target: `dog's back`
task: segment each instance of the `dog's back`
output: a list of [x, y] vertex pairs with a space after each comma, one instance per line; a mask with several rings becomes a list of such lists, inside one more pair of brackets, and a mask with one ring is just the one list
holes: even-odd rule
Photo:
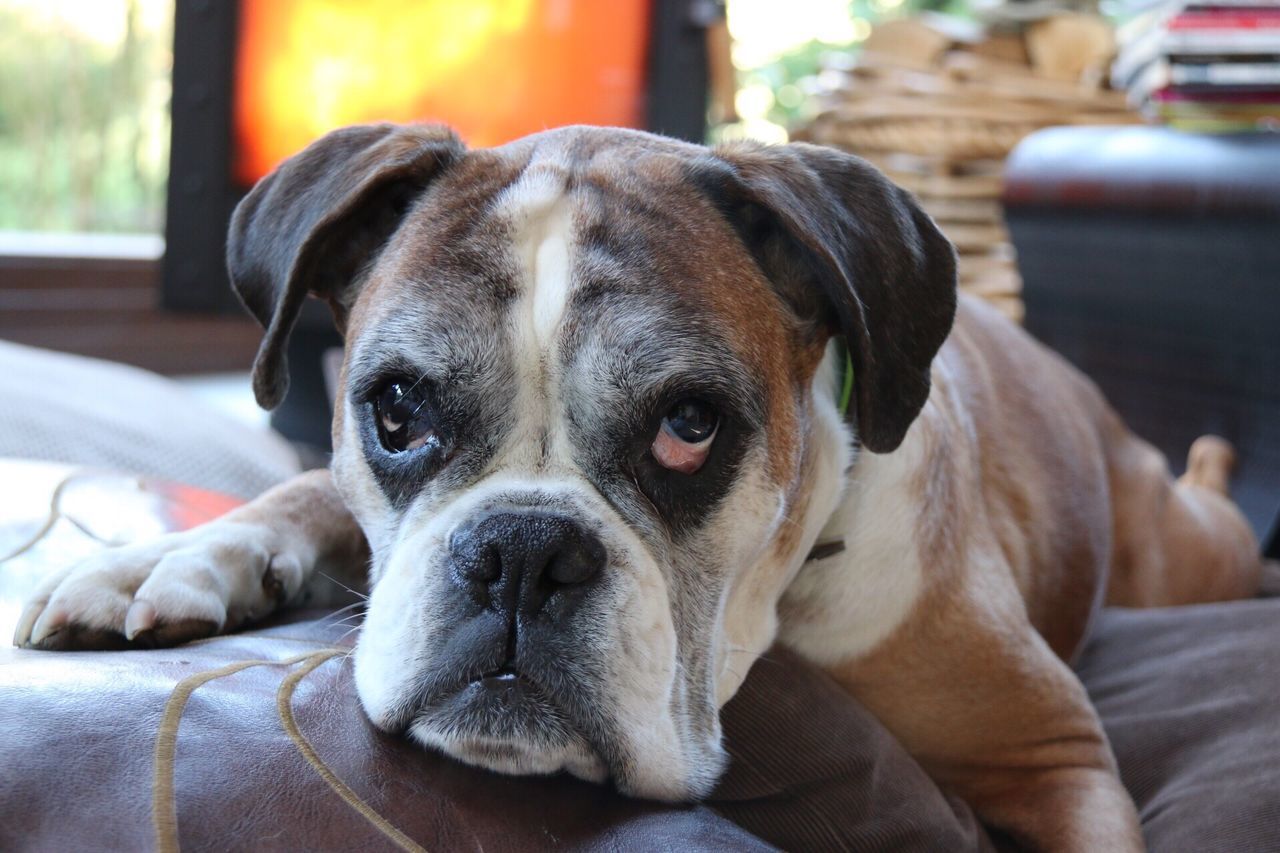
[[970, 416], [979, 489], [985, 516], [1013, 570], [1034, 625], [1059, 655], [1068, 659], [1079, 644], [1093, 611], [1100, 602], [1124, 606], [1156, 606], [1247, 597], [1256, 593], [1260, 570], [1257, 544], [1246, 521], [1225, 491], [1234, 455], [1224, 440], [1207, 437], [1195, 442], [1185, 476], [1175, 482], [1163, 455], [1127, 429], [1090, 380], [979, 300], [963, 298], [954, 332], [939, 354], [934, 372], [939, 398], [951, 417]]

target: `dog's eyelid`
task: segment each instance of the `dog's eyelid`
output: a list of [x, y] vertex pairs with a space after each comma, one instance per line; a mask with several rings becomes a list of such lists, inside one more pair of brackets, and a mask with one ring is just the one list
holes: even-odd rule
[[655, 409], [660, 409], [663, 413], [677, 402], [686, 399], [703, 400], [725, 414], [738, 410], [742, 405], [742, 391], [733, 386], [738, 377], [730, 371], [725, 371], [722, 376], [674, 377], [658, 385], [645, 395], [647, 405]]
[[396, 359], [353, 374], [348, 383], [348, 396], [356, 404], [370, 404], [390, 383], [399, 382], [403, 384], [406, 395], [415, 390], [422, 390], [423, 386], [437, 384], [430, 373], [405, 361]]
[[742, 387], [735, 389], [727, 382], [701, 382], [675, 383], [654, 393], [646, 403], [647, 418], [644, 422], [646, 430], [656, 430], [672, 406], [683, 400], [692, 399], [705, 402], [714, 410], [721, 430], [731, 423], [751, 433], [763, 428], [764, 414], [758, 401], [744, 396]]
[[[423, 373], [407, 388], [402, 390], [402, 392], [398, 395], [398, 399], [403, 399], [413, 392], [416, 389], [427, 379], [428, 373]], [[421, 404], [417, 407], [420, 408]]]

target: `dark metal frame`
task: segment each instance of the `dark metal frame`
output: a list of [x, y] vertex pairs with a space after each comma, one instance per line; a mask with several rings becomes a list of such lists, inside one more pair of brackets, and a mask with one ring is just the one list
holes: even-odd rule
[[241, 309], [229, 286], [225, 271], [225, 236], [231, 213], [244, 191], [231, 178], [233, 84], [238, 15], [238, 3], [209, 0], [187, 0], [175, 3], [170, 168], [167, 196], [166, 225], [166, 251], [162, 265], [161, 306], [168, 309], [222, 313]]
[[705, 141], [707, 103], [709, 83], [707, 28], [722, 12], [721, 5], [711, 0], [653, 0], [648, 57], [646, 126], [651, 131], [698, 143]]

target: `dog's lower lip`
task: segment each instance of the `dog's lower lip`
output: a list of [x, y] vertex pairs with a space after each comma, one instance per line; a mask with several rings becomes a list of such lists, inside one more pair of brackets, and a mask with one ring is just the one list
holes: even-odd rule
[[491, 692], [500, 692], [517, 691], [523, 686], [529, 686], [528, 680], [512, 669], [505, 668], [498, 671], [486, 674], [477, 680], [480, 686]]

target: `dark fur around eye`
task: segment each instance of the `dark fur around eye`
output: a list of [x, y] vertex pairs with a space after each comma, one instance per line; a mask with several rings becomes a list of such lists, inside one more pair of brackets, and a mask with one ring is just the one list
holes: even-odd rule
[[706, 461], [695, 475], [684, 474], [665, 468], [654, 459], [648, 445], [652, 442], [652, 432], [637, 440], [632, 452], [631, 467], [634, 482], [677, 534], [687, 532], [699, 526], [720, 503], [732, 487], [753, 432], [739, 419], [721, 417], [716, 428], [716, 439], [711, 445]]
[[[761, 429], [763, 414], [760, 398], [747, 380], [735, 384], [715, 380], [675, 382], [634, 400], [631, 412], [613, 412], [614, 417], [605, 418], [586, 400], [570, 402], [569, 417], [583, 466], [602, 493], [623, 516], [647, 515], [647, 523], [658, 523], [677, 537], [695, 531], [725, 498], [736, 480], [742, 459]], [[668, 469], [655, 461], [650, 447], [664, 420], [678, 404], [689, 399], [701, 401], [716, 413], [715, 437], [704, 465], [693, 476]]]
[[423, 484], [437, 473], [448, 460], [453, 448], [451, 434], [436, 396], [434, 384], [424, 378], [410, 379], [403, 375], [390, 377], [365, 390], [363, 397], [352, 395], [359, 412], [359, 434], [365, 458], [383, 490], [397, 507], [406, 506], [421, 489]]

